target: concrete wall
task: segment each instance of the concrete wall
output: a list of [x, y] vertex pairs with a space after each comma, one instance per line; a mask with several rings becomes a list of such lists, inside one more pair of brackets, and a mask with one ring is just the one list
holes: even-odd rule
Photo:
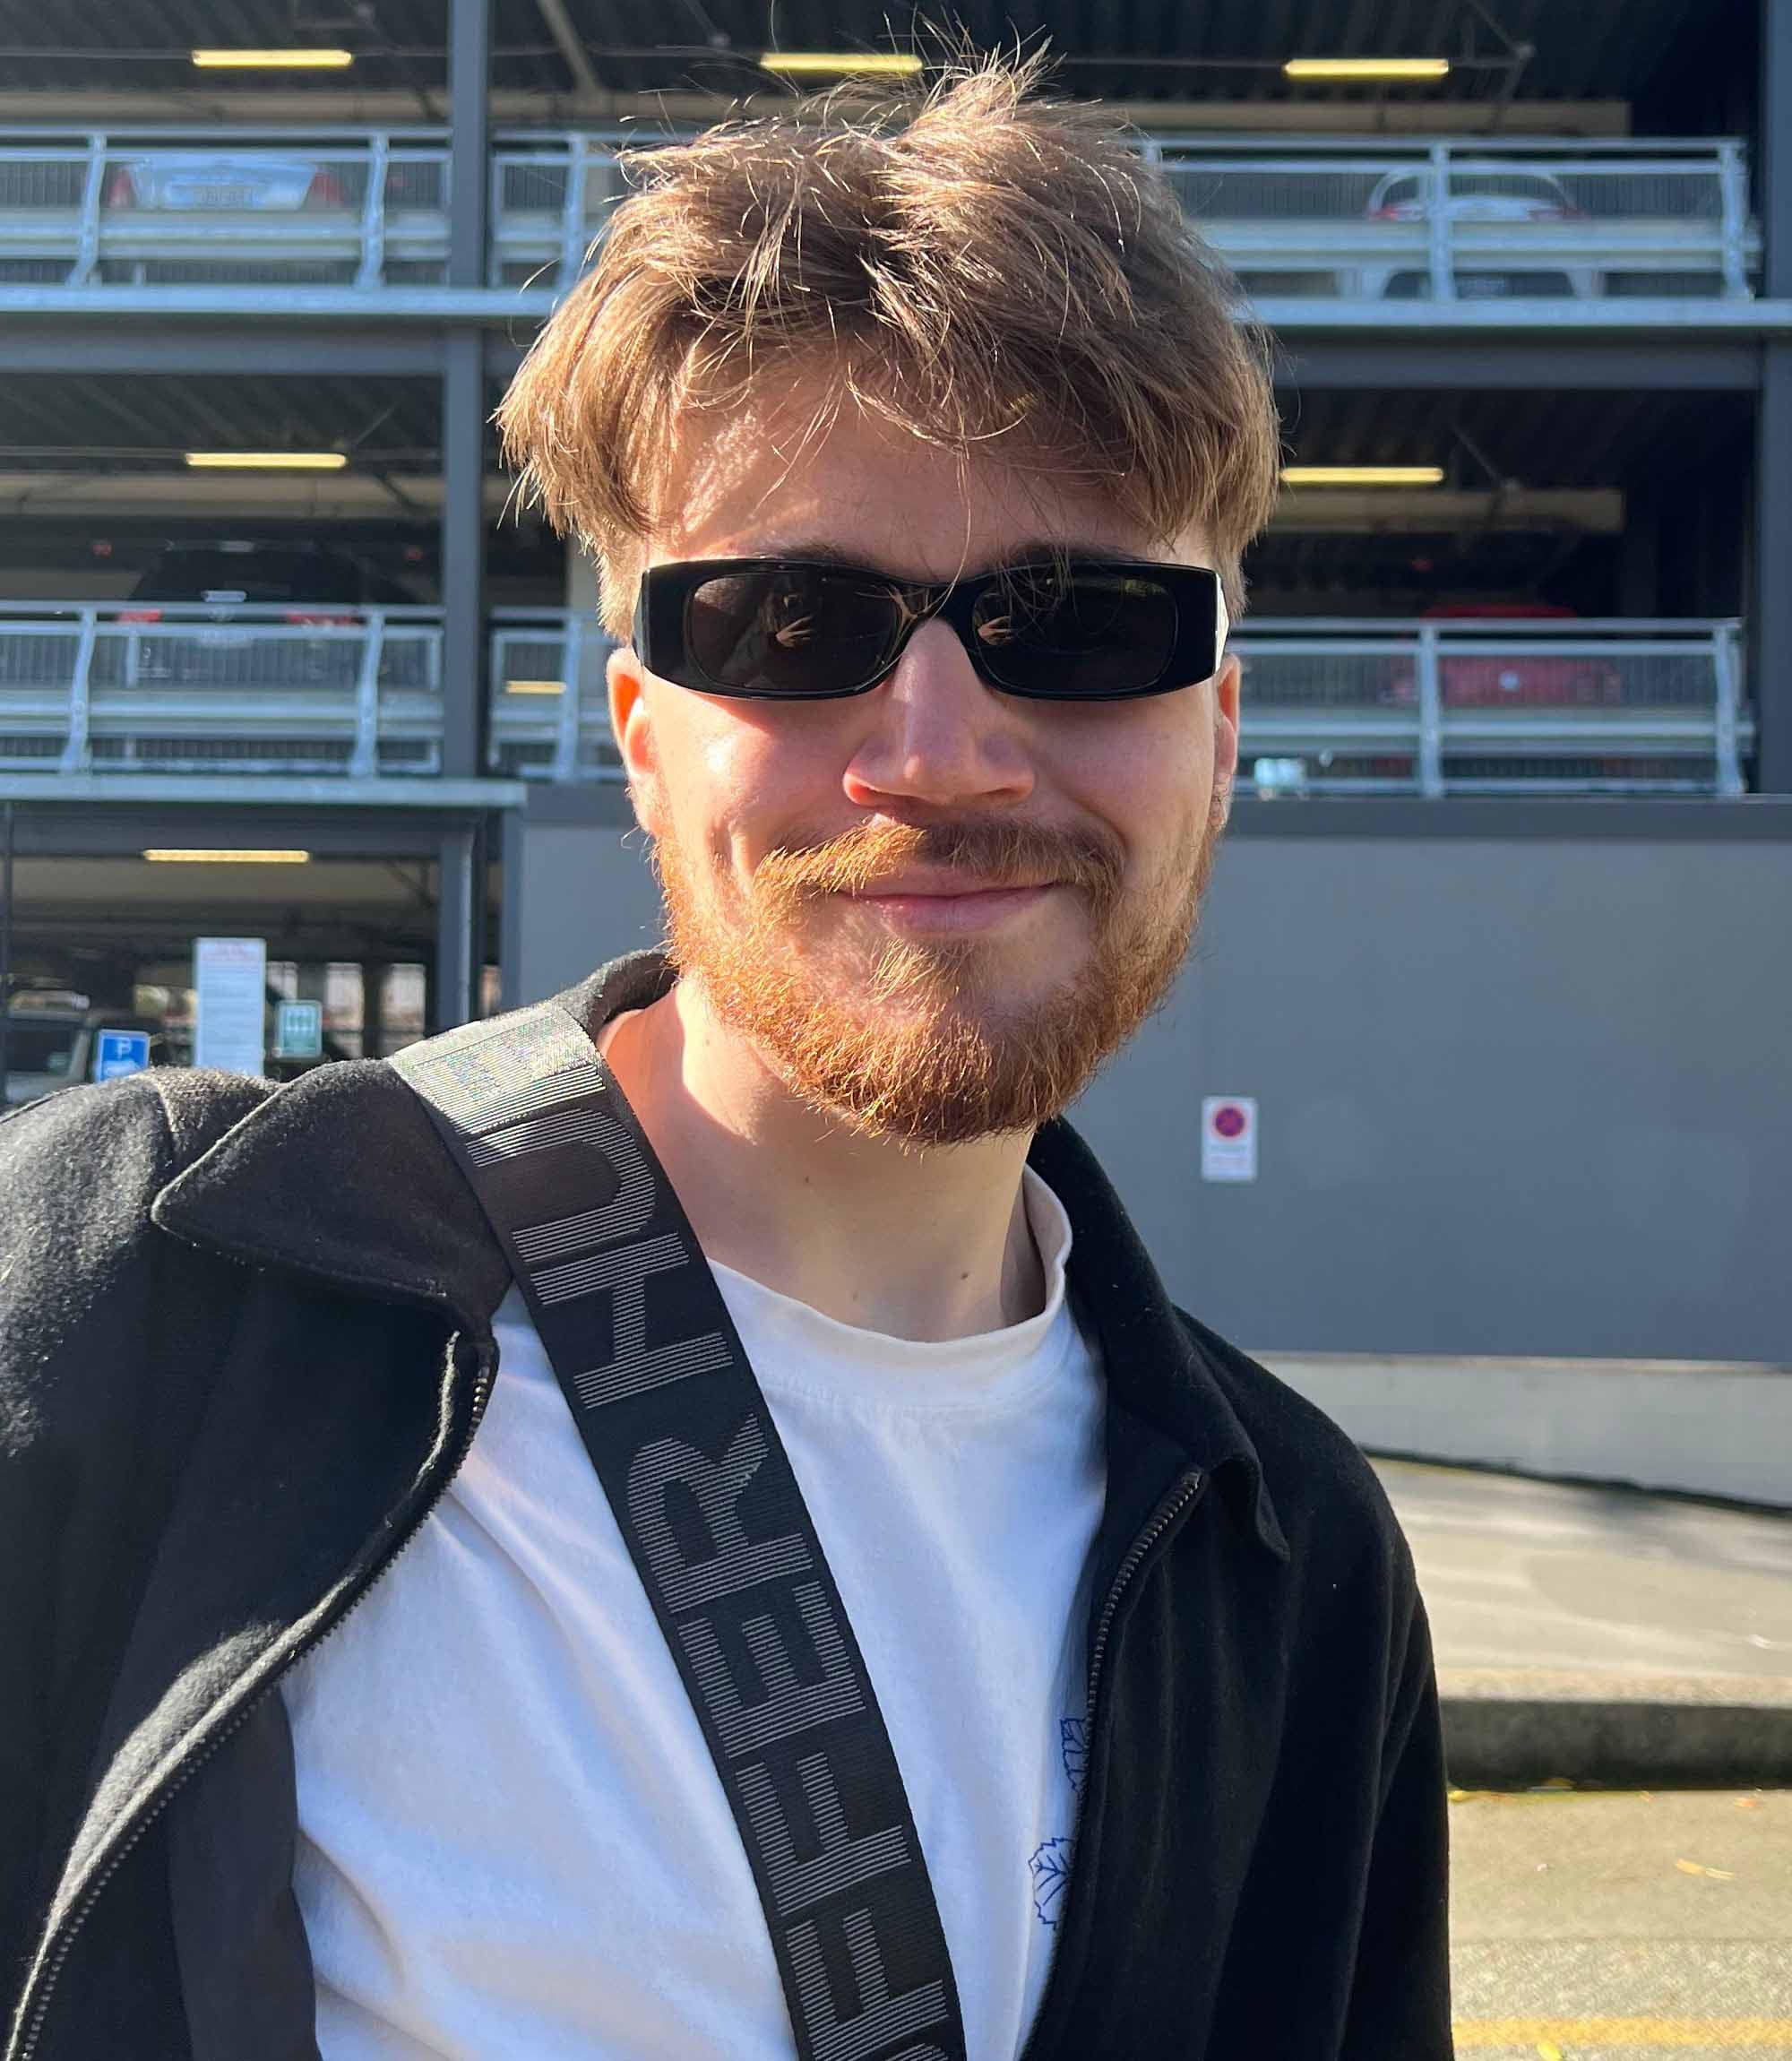
[[[1180, 1301], [1254, 1350], [1788, 1361], [1792, 1346], [1792, 843], [1233, 836], [1221, 858], [1193, 967], [1170, 1005], [1085, 1098], [1079, 1115]], [[1208, 1185], [1200, 1178], [1200, 1098], [1215, 1093], [1259, 1098], [1261, 1172], [1254, 1185]]]
[[1693, 1362], [1271, 1356], [1272, 1371], [1317, 1404], [1367, 1450], [1478, 1464], [1547, 1477], [1597, 1480], [1792, 1507], [1792, 1367]]
[[[1095, 1084], [1073, 1116], [1098, 1151], [1179, 1300], [1254, 1351], [1792, 1362], [1792, 840], [1280, 835], [1273, 824], [1331, 804], [1262, 805], [1223, 851], [1194, 960], [1170, 1003]], [[658, 907], [637, 835], [624, 848], [620, 827], [537, 821], [532, 811], [524, 842], [521, 964], [523, 997], [538, 996], [658, 933]], [[1261, 1172], [1254, 1185], [1209, 1185], [1200, 1178], [1200, 1103], [1207, 1094], [1255, 1095], [1260, 1104]]]
[[[659, 893], [644, 857], [644, 839], [629, 819], [607, 823], [541, 821], [532, 810], [523, 828], [518, 973], [519, 1002], [537, 1001], [576, 981], [610, 957], [659, 942], [661, 931]], [[625, 796], [616, 797], [618, 814], [628, 809]]]

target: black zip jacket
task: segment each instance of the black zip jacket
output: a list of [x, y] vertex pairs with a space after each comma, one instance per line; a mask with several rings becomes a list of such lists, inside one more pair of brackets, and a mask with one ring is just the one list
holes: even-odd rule
[[[425, 1522], [467, 1453], [497, 1367], [490, 1319], [509, 1282], [502, 1253], [421, 1106], [390, 1066], [371, 1061], [324, 1067], [285, 1087], [215, 1074], [165, 1072], [63, 1091], [0, 1124], [0, 1932], [13, 2061], [315, 2061], [312, 1968], [292, 1886], [296, 1786], [280, 1677], [349, 1610]], [[1444, 1775], [1432, 1655], [1409, 1554], [1372, 1470], [1328, 1419], [1171, 1304], [1113, 1192], [1082, 1141], [1061, 1120], [1041, 1129], [1030, 1156], [1072, 1218], [1071, 1294], [1098, 1341], [1108, 1386], [1108, 1487], [1090, 1631], [1093, 1731], [1078, 1844], [1050, 1981], [1026, 2061], [1431, 2061], [1449, 2054]], [[664, 994], [672, 976], [658, 953], [633, 953], [561, 997], [590, 1027]], [[503, 1768], [444, 1768], [444, 1810], [463, 1782], [503, 1782]]]

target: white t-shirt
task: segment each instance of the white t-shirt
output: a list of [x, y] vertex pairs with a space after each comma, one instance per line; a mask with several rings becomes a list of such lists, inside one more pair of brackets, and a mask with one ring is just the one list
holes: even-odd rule
[[[520, 1294], [513, 1286], [495, 1317], [502, 1367], [468, 1462], [416, 1538], [364, 1602], [288, 1677], [300, 1831], [294, 1884], [313, 1950], [323, 2061], [791, 2061], [793, 2039], [765, 1922], [737, 1828], [686, 1695]], [[1101, 1377], [1064, 1294], [1070, 1227], [1057, 1199], [1029, 1168], [1024, 1199], [1049, 1290], [1045, 1309], [1021, 1324], [952, 1341], [908, 1341], [845, 1324], [719, 1265], [714, 1274], [774, 1417], [863, 1651], [909, 1793], [960, 1987], [969, 2061], [1012, 2061], [1031, 2027], [1048, 1969], [1081, 1781], [1086, 1567], [1105, 1493]]]

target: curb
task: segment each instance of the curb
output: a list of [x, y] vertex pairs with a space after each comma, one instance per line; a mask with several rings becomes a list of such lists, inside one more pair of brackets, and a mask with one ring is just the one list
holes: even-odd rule
[[1595, 1684], [1583, 1676], [1541, 1681], [1533, 1676], [1439, 1670], [1446, 1763], [1452, 1786], [1467, 1788], [1529, 1788], [1554, 1779], [1605, 1787], [1792, 1787], [1792, 1700], [1783, 1681], [1732, 1677], [1719, 1680], [1636, 1679]]

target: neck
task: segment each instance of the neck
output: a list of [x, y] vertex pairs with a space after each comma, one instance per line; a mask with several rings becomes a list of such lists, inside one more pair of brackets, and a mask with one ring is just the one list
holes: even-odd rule
[[1021, 1182], [1030, 1137], [1017, 1134], [926, 1151], [851, 1134], [797, 1100], [754, 1051], [712, 1018], [694, 984], [680, 979], [661, 1000], [606, 1025], [597, 1043], [659, 1158], [707, 1256], [846, 1324], [917, 1341], [954, 1339], [1023, 1322], [1045, 1306], [1045, 1279], [1025, 1212]]

